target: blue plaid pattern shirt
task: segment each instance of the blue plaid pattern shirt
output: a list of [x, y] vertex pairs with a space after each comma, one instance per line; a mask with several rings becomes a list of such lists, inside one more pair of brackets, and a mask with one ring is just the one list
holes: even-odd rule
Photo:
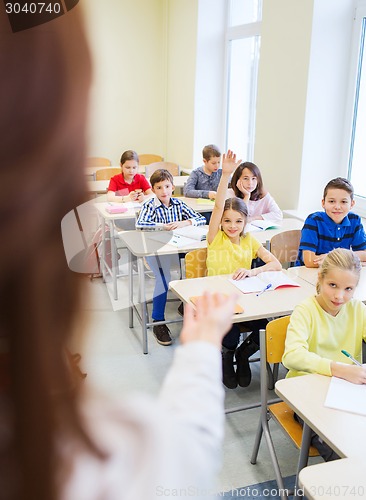
[[190, 220], [193, 226], [206, 225], [206, 220], [203, 216], [192, 209], [182, 201], [177, 198], [171, 197], [169, 206], [166, 206], [160, 202], [158, 198], [154, 197], [144, 203], [137, 220], [136, 224], [136, 228], [140, 229], [148, 227], [154, 228], [158, 224], [167, 224], [178, 221]]

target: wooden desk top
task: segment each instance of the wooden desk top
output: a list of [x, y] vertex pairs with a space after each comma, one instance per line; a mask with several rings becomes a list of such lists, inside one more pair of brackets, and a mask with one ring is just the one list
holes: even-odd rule
[[[88, 180], [87, 183], [87, 188], [88, 192], [92, 193], [101, 192], [107, 192], [110, 180], [98, 180], [100, 181], [92, 180]], [[185, 184], [188, 178], [187, 176], [175, 176], [173, 177], [174, 185], [175, 187], [180, 188], [184, 187]], [[89, 168], [93, 168], [95, 167], [91, 167]]]
[[[173, 254], [182, 252], [183, 253], [196, 249], [206, 247], [206, 241], [193, 240], [188, 244], [179, 248], [176, 246], [169, 244], [168, 239], [171, 232], [163, 231], [148, 231], [136, 230], [134, 231], [130, 231], [119, 233], [119, 237], [126, 245], [129, 250], [137, 257], [145, 257], [151, 255], [162, 255]], [[167, 237], [167, 242], [159, 241], [153, 238], [156, 233]]]
[[233, 321], [238, 322], [245, 321], [267, 317], [275, 317], [290, 314], [298, 303], [314, 293], [314, 287], [308, 283], [301, 281], [301, 286], [284, 288], [266, 292], [257, 297], [255, 293], [242, 293], [229, 281], [230, 275], [229, 275], [170, 281], [169, 287], [184, 302], [188, 302], [191, 296], [202, 295], [205, 291], [225, 293], [227, 294], [236, 293], [238, 297], [237, 303], [243, 307], [244, 313], [234, 315]]
[[325, 407], [324, 403], [331, 377], [314, 374], [307, 375], [280, 380], [275, 384], [275, 391], [308, 425], [342, 457], [352, 457], [364, 459], [365, 455], [364, 443], [366, 442], [366, 416], [358, 415], [343, 411]]
[[[298, 267], [294, 267], [287, 270], [291, 277], [301, 279], [315, 286], [317, 282], [318, 278], [319, 268], [307, 268], [304, 266], [300, 266]], [[354, 294], [354, 298], [366, 302], [366, 267], [362, 267], [361, 272], [360, 280]]]
[[299, 478], [300, 487], [304, 489], [304, 493], [309, 500], [318, 500], [339, 498], [348, 499], [352, 498], [354, 499], [366, 497], [366, 477], [365, 473], [366, 467], [366, 459], [361, 460], [357, 458], [346, 458], [344, 459], [321, 463], [306, 467], [300, 471]]

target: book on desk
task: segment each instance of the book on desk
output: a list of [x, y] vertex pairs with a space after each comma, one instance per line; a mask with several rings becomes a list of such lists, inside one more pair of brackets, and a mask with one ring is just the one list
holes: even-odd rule
[[256, 276], [244, 278], [240, 280], [236, 280], [230, 279], [229, 281], [233, 284], [243, 293], [249, 293], [262, 292], [265, 290], [272, 291], [281, 287], [298, 287], [301, 285], [295, 281], [282, 271], [265, 271]]
[[208, 229], [208, 226], [199, 227], [197, 226], [187, 226], [180, 228], [178, 228], [172, 231], [162, 231], [157, 233], [153, 233], [149, 234], [148, 238], [154, 240], [159, 241], [164, 244], [169, 244], [179, 248], [186, 246], [198, 241], [205, 241]]
[[281, 227], [281, 223], [279, 222], [268, 220], [253, 220], [253, 221], [247, 224], [246, 223], [245, 230], [247, 232], [251, 232], [267, 230], [274, 229], [278, 229]]

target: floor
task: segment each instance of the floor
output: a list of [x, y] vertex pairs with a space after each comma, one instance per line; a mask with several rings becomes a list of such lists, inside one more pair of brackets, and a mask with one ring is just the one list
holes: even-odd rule
[[[134, 328], [130, 329], [128, 325], [127, 294], [127, 278], [123, 277], [118, 280], [119, 301], [114, 301], [111, 297], [111, 284], [102, 282], [100, 278], [91, 281], [87, 278], [89, 295], [85, 307], [87, 313], [86, 341], [82, 350], [82, 369], [88, 373], [85, 383], [96, 387], [101, 390], [118, 396], [130, 391], [141, 391], [158, 395], [159, 388], [171, 362], [174, 350], [179, 341], [181, 323], [171, 324], [171, 330], [176, 342], [171, 346], [165, 347], [158, 345], [149, 331], [149, 354], [143, 355], [142, 350], [140, 326], [136, 318]], [[273, 479], [275, 477], [265, 442], [261, 444], [257, 465], [250, 465], [250, 458], [259, 416], [259, 408], [232, 413], [226, 415], [226, 435], [223, 448], [223, 464], [217, 487], [218, 491], [225, 491]], [[253, 380], [249, 388], [226, 389], [225, 408], [231, 408], [259, 401], [259, 363], [252, 363]], [[283, 475], [293, 475], [296, 470], [298, 451], [275, 425], [273, 425], [273, 438]], [[178, 318], [177, 309], [178, 302], [168, 302], [167, 317]], [[154, 280], [149, 278], [147, 288], [151, 297]], [[126, 270], [125, 255], [120, 260], [120, 270]], [[318, 463], [318, 459], [310, 459], [310, 463]]]

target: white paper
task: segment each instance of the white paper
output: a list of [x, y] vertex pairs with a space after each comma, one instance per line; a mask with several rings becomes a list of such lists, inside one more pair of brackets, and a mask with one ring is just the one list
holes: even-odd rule
[[241, 292], [246, 293], [261, 292], [267, 285], [271, 284], [271, 286], [267, 291], [272, 291], [282, 286], [293, 286], [297, 287], [300, 286], [299, 284], [282, 271], [266, 271], [268, 272], [263, 272], [258, 275], [254, 277], [245, 278], [240, 280], [234, 280], [230, 279], [229, 281], [237, 287]]
[[332, 377], [329, 386], [324, 405], [326, 407], [332, 408], [357, 414], [366, 415], [366, 384], [358, 385], [337, 377]]
[[197, 245], [197, 240], [183, 236], [177, 235], [170, 231], [162, 231], [160, 232], [154, 232], [148, 235], [148, 238], [154, 240], [159, 241], [163, 244], [167, 244], [177, 247], [175, 248], [180, 248], [184, 247], [188, 245]]
[[187, 237], [195, 240], [202, 241], [206, 240], [206, 238], [208, 230], [208, 226], [195, 226], [189, 225], [191, 226], [185, 226], [181, 228], [174, 229], [173, 232], [176, 235]]

